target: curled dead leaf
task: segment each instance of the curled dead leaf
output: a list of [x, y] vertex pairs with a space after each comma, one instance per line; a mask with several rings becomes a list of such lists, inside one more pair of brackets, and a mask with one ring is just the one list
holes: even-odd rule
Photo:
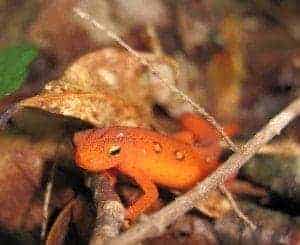
[[[62, 210], [57, 217], [48, 234], [45, 244], [48, 245], [62, 245], [69, 230], [70, 223], [77, 223], [78, 227], [86, 236], [82, 239], [87, 239], [92, 224], [91, 220], [91, 216], [86, 213], [90, 210], [86, 208], [86, 203], [82, 199], [78, 197], [71, 200]], [[89, 224], [85, 222], [90, 222]]]
[[[46, 86], [40, 95], [21, 101], [20, 105], [26, 107], [36, 107], [50, 112], [79, 118], [99, 127], [115, 125], [138, 126], [148, 127], [155, 124], [152, 114], [152, 108], [154, 104], [159, 104], [165, 107], [173, 116], [177, 116], [186, 111], [190, 111], [191, 107], [188, 103], [184, 103], [179, 96], [170, 90], [157, 76], [153, 76], [148, 69], [147, 69], [128, 52], [115, 48], [106, 48], [88, 54], [83, 56], [77, 60], [68, 68], [60, 79], [51, 81]], [[158, 57], [152, 54], [140, 54], [147, 59], [152, 64], [159, 76], [170, 85], [179, 87], [185, 91], [198, 102], [203, 100], [204, 96], [203, 90], [200, 97], [195, 91], [197, 92], [200, 84], [192, 86], [190, 81], [194, 81], [198, 77], [197, 69], [194, 64], [189, 63], [181, 57], [178, 60], [183, 68], [178, 69], [176, 60], [164, 55]], [[182, 65], [183, 62], [186, 66]]]
[[35, 107], [54, 113], [78, 118], [88, 122], [96, 126], [100, 127], [116, 125], [131, 126], [145, 125], [144, 121], [141, 120], [142, 116], [138, 112], [135, 107], [128, 104], [121, 99], [102, 93], [74, 93], [66, 92], [64, 93], [52, 93], [40, 95], [27, 99], [21, 102], [20, 105], [26, 107]]
[[125, 52], [117, 49], [109, 48], [88, 54], [80, 58], [71, 65], [60, 79], [49, 82], [40, 95], [24, 100], [19, 105], [26, 107], [36, 107], [50, 112], [79, 118], [99, 127], [115, 125], [138, 126], [147, 126], [151, 124], [151, 100], [149, 87], [140, 77], [144, 68], [132, 57]]

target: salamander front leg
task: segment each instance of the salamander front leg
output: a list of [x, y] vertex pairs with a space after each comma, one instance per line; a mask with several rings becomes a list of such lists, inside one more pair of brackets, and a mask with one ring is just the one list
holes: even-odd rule
[[133, 165], [128, 164], [125, 166], [121, 164], [118, 168], [121, 172], [133, 178], [136, 182], [141, 188], [144, 191], [144, 195], [128, 208], [126, 214], [126, 219], [133, 221], [142, 213], [148, 208], [156, 201], [158, 197], [158, 193], [157, 189], [155, 185], [147, 175]]

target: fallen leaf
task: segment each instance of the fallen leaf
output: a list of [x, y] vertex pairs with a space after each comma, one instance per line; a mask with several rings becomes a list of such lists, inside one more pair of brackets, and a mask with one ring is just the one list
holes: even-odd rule
[[234, 17], [227, 17], [221, 25], [220, 35], [224, 43], [224, 51], [216, 54], [213, 57], [207, 68], [208, 89], [211, 100], [211, 105], [216, 115], [222, 120], [229, 122], [237, 120], [238, 113], [241, 101], [242, 83], [246, 76], [246, 70], [244, 58], [244, 48], [242, 40], [243, 38], [243, 30], [238, 18]]
[[268, 209], [262, 208], [254, 204], [247, 202], [238, 202], [238, 204], [242, 210], [252, 222], [258, 226], [259, 229], [253, 230], [232, 212], [221, 218], [215, 220], [214, 227], [219, 237], [221, 237], [224, 244], [296, 244], [299, 240], [295, 243], [295, 239], [299, 239], [299, 233], [300, 231], [295, 222], [291, 217], [285, 214]]
[[232, 207], [228, 199], [218, 190], [217, 191], [213, 191], [208, 194], [206, 199], [199, 202], [195, 204], [195, 208], [196, 208], [202, 213], [203, 213], [209, 217], [214, 218], [220, 218], [225, 216], [228, 212], [232, 210]]
[[89, 38], [87, 32], [72, 20], [73, 8], [79, 1], [77, 0], [57, 0], [53, 1], [43, 1], [40, 7], [41, 10], [37, 18], [27, 31], [28, 35], [27, 36], [30, 41], [36, 44], [51, 55], [56, 57], [59, 64], [64, 65], [74, 58], [86, 51], [90, 50], [96, 46]]
[[21, 106], [32, 107], [43, 109], [52, 113], [60, 114], [66, 116], [70, 116], [78, 118], [90, 123], [98, 127], [106, 127], [114, 125], [132, 126], [145, 125], [145, 122], [141, 121], [142, 116], [138, 114], [137, 110], [132, 106], [127, 104], [124, 100], [101, 93], [98, 94], [94, 93], [71, 93], [53, 94], [49, 93], [49, 94], [42, 95], [27, 99], [21, 102]]
[[65, 72], [64, 76], [58, 80], [49, 82], [42, 93], [35, 97], [30, 98], [21, 102], [21, 106], [41, 108], [50, 112], [79, 118], [99, 127], [116, 125], [137, 126], [142, 126], [146, 127], [150, 125], [152, 120], [151, 101], [149, 86], [140, 77], [144, 69], [136, 60], [125, 52], [117, 49], [110, 48], [94, 52], [86, 55], [74, 62]]
[[[5, 133], [1, 133], [0, 138], [0, 152], [1, 156], [0, 163], [0, 207], [2, 211], [0, 213], [0, 226], [8, 230], [32, 230], [40, 226], [42, 219], [42, 213], [43, 201], [40, 194], [41, 187], [44, 171], [47, 165], [47, 160], [53, 158], [58, 157], [58, 151], [59, 146], [52, 140], [47, 140], [35, 142], [28, 137], [14, 135], [10, 135]], [[59, 201], [66, 200], [61, 198]], [[59, 206], [65, 204], [57, 204]]]
[[188, 244], [192, 245], [200, 244], [215, 245], [219, 244], [218, 239], [214, 231], [213, 226], [209, 222], [194, 215], [188, 214], [179, 219], [162, 235], [158, 237], [146, 240], [143, 244], [154, 244], [158, 245], [169, 244]]
[[[87, 204], [80, 198], [78, 197], [73, 199], [62, 209], [57, 217], [48, 234], [45, 244], [48, 245], [61, 245], [63, 244], [70, 227], [70, 223], [76, 224], [82, 228], [81, 232], [84, 230], [84, 237], [82, 236], [80, 237], [84, 240], [87, 239], [91, 230], [92, 223], [92, 215], [87, 213], [90, 210], [87, 208]], [[91, 223], [86, 223], [87, 220]], [[78, 236], [79, 235], [83, 235], [79, 232]], [[83, 220], [85, 220], [83, 224]]]
[[261, 185], [270, 189], [274, 193], [280, 196], [284, 199], [288, 198], [291, 201], [284, 204], [288, 205], [292, 205], [292, 201], [299, 205], [300, 199], [300, 164], [299, 157], [288, 156], [278, 155], [257, 155], [241, 169], [241, 175], [248, 180]]

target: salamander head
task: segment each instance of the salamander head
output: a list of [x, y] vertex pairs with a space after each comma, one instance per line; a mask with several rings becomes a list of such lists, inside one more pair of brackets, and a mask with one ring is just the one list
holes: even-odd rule
[[118, 144], [118, 138], [114, 137], [114, 135], [117, 129], [93, 129], [76, 133], [74, 136], [73, 141], [75, 145], [75, 160], [77, 165], [85, 169], [90, 171], [97, 172], [105, 170], [116, 166], [119, 162], [121, 148]]

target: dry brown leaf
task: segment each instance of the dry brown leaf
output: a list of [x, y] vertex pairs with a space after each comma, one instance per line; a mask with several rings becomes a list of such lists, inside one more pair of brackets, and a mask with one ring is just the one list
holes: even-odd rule
[[[183, 103], [156, 78], [150, 75], [146, 68], [127, 52], [114, 48], [106, 48], [86, 55], [80, 58], [71, 65], [60, 79], [49, 82], [42, 93], [35, 97], [24, 100], [20, 104], [21, 106], [41, 108], [50, 112], [79, 118], [99, 127], [115, 125], [138, 126], [149, 127], [152, 123], [152, 104], [159, 103], [167, 107], [173, 114], [177, 115], [184, 111], [191, 109], [190, 106]], [[162, 76], [173, 84], [176, 84], [176, 65], [174, 60], [164, 56], [158, 58], [150, 54], [145, 54], [145, 57], [153, 62]], [[180, 86], [186, 89], [195, 90], [182, 82], [181, 81]], [[183, 80], [182, 75], [179, 81]], [[186, 82], [190, 80], [186, 78]]]
[[[200, 201], [200, 202], [196, 203], [195, 208], [199, 210], [202, 213], [206, 215], [211, 218], [219, 219], [224, 217], [230, 212], [232, 212], [233, 208], [229, 200], [220, 190], [216, 190], [209, 193], [206, 199]], [[239, 195], [247, 195], [252, 197], [261, 198], [267, 198], [267, 192], [262, 188], [253, 185], [248, 182], [236, 179], [226, 186], [226, 187], [230, 192]]]
[[[148, 127], [154, 124], [152, 114], [152, 108], [154, 104], [158, 104], [162, 105], [174, 116], [178, 116], [183, 112], [192, 110], [191, 105], [184, 103], [180, 97], [163, 84], [161, 80], [151, 74], [147, 68], [141, 64], [130, 54], [126, 51], [115, 48], [105, 48], [83, 56], [77, 60], [68, 68], [60, 79], [49, 82], [40, 95], [32, 98], [26, 99], [20, 103], [21, 106], [32, 107], [36, 107], [51, 112], [74, 117], [87, 121], [98, 127], [115, 125], [138, 126]], [[148, 53], [141, 53], [155, 68], [162, 78], [170, 84], [175, 85], [186, 92], [190, 96], [202, 104], [205, 97], [203, 90], [200, 83], [194, 83], [198, 77], [197, 67], [182, 57], [178, 56], [178, 62], [167, 56], [158, 56]], [[180, 70], [176, 63], [180, 62]]]
[[[75, 223], [80, 226], [80, 225], [84, 225], [84, 229], [86, 233], [90, 230], [92, 223], [88, 224], [84, 223], [84, 224], [82, 222], [83, 218], [85, 221], [87, 220], [91, 223], [91, 219], [87, 219], [87, 217], [86, 218], [87, 212], [90, 210], [86, 207], [86, 203], [81, 199], [79, 198], [74, 198], [67, 204], [59, 214], [56, 219], [50, 230], [46, 240], [46, 245], [59, 245], [64, 244], [64, 240], [66, 236], [69, 229], [70, 223]], [[84, 237], [85, 240], [88, 237]], [[91, 218], [91, 215], [88, 216]]]
[[[224, 217], [233, 210], [232, 206], [228, 198], [221, 193], [220, 190], [216, 190], [209, 193], [206, 199], [200, 201], [200, 202], [196, 203], [195, 208], [199, 210], [202, 213], [206, 215], [211, 218], [219, 219]], [[267, 197], [266, 191], [262, 188], [256, 187], [245, 181], [241, 181], [237, 179], [229, 184], [226, 188], [232, 192], [239, 195], [247, 195], [260, 198]]]
[[211, 61], [208, 66], [207, 71], [208, 87], [210, 95], [212, 107], [220, 119], [230, 122], [237, 120], [237, 118], [241, 101], [241, 85], [246, 76], [246, 70], [244, 62], [244, 49], [242, 41], [242, 27], [237, 18], [227, 16], [221, 26], [221, 37], [223, 38], [224, 46], [224, 51], [213, 56]]
[[[196, 50], [196, 48], [200, 48], [208, 45], [210, 38], [210, 33], [216, 29], [216, 23], [218, 18], [211, 7], [212, 2], [200, 1], [186, 1], [185, 4], [178, 4], [177, 8], [178, 28], [178, 33], [181, 39], [184, 48], [187, 53], [192, 55]], [[197, 14], [201, 12], [201, 15]]]
[[212, 226], [209, 222], [194, 215], [188, 214], [179, 219], [173, 224], [171, 226], [164, 234], [156, 238], [149, 239], [142, 243], [148, 245], [154, 244], [161, 245], [168, 244], [177, 245], [184, 244], [193, 245], [202, 244], [211, 245], [215, 245], [219, 244], [218, 239]]
[[78, 118], [88, 122], [98, 127], [102, 127], [115, 125], [132, 126], [136, 126], [147, 125], [141, 118], [143, 118], [141, 114], [139, 114], [135, 107], [128, 104], [123, 100], [103, 93], [49, 93], [30, 98], [21, 102], [21, 106], [32, 107], [36, 107], [50, 112]]
[[79, 118], [99, 127], [115, 125], [138, 126], [148, 126], [151, 122], [151, 100], [149, 86], [140, 78], [144, 68], [127, 53], [118, 49], [108, 48], [88, 54], [79, 59], [68, 68], [61, 79], [52, 81], [47, 85], [42, 94], [28, 99], [21, 102], [21, 106], [41, 108], [50, 112]]
[[[58, 146], [55, 142], [48, 140], [37, 142], [32, 141], [27, 137], [15, 136], [4, 134], [0, 134], [0, 152], [1, 156], [0, 163], [0, 207], [2, 211], [0, 213], [0, 225], [4, 228], [10, 230], [31, 230], [36, 228], [42, 223], [42, 210], [43, 202], [41, 196], [39, 196], [43, 174], [46, 166], [46, 160], [56, 157]], [[62, 197], [59, 201], [65, 200]], [[68, 192], [64, 193], [69, 196]]]
[[131, 99], [133, 99], [133, 95], [143, 98], [147, 93], [147, 85], [143, 84], [139, 81], [139, 77], [142, 73], [143, 67], [138, 61], [127, 52], [116, 48], [106, 48], [85, 55], [78, 59], [65, 71], [64, 75], [61, 79], [51, 82], [46, 86], [45, 91], [52, 92], [76, 92], [80, 91], [85, 92], [102, 92], [102, 90], [111, 90], [118, 94], [122, 95], [123, 93]]
[[247, 225], [233, 212], [228, 213], [226, 216], [215, 220], [214, 225], [215, 232], [222, 238], [222, 243], [225, 244], [299, 244], [299, 228], [294, 220], [288, 215], [270, 209], [266, 209], [249, 202], [243, 202], [241, 200], [238, 204], [250, 220], [251, 220], [260, 227], [254, 231]]
[[[118, 35], [124, 37], [128, 40], [133, 39], [130, 36], [132, 30], [134, 30], [138, 27], [149, 25], [156, 26], [162, 28], [166, 28], [170, 26], [171, 22], [169, 7], [162, 0], [153, 0], [147, 2], [147, 8], [144, 8], [145, 0], [133, 0], [129, 1], [125, 0], [116, 0], [112, 1], [106, 0], [90, 0], [88, 1], [82, 1], [77, 6], [78, 9], [92, 16], [92, 18], [104, 26]], [[114, 42], [111, 38], [100, 31], [89, 21], [84, 20], [75, 15], [75, 19], [78, 20], [78, 24], [88, 31], [89, 35], [100, 45], [108, 45]]]
[[68, 62], [73, 58], [97, 46], [89, 39], [87, 32], [72, 20], [72, 8], [80, 1], [76, 0], [56, 0], [54, 1], [42, 1], [41, 10], [37, 19], [33, 24], [28, 31], [28, 36], [29, 40], [37, 44], [52, 55], [56, 57], [60, 64], [64, 64]]
[[228, 199], [227, 199], [219, 190], [210, 192], [205, 200], [202, 200], [195, 205], [195, 206], [199, 211], [212, 218], [217, 218], [217, 219], [225, 216], [228, 212], [232, 210], [231, 204], [230, 203]]
[[69, 203], [57, 217], [55, 222], [52, 226], [50, 231], [47, 237], [46, 244], [49, 245], [53, 245], [55, 244], [60, 245], [64, 243], [64, 239], [68, 230], [69, 224], [71, 220], [72, 216], [72, 210], [73, 206], [77, 204], [78, 199], [74, 199]]

